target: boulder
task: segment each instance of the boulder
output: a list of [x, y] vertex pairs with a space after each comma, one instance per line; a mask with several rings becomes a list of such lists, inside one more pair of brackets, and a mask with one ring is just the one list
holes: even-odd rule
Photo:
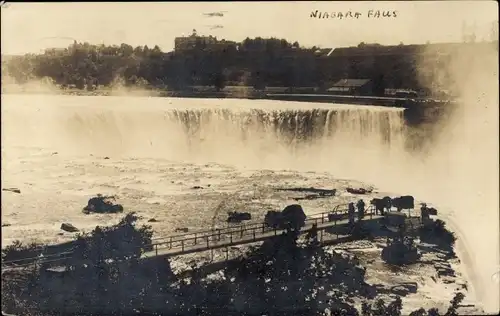
[[412, 283], [405, 283], [393, 286], [390, 291], [394, 294], [401, 296], [405, 296], [409, 294], [416, 293], [418, 288], [418, 286], [416, 283], [410, 282]]
[[305, 224], [306, 217], [305, 213], [302, 208], [301, 205], [297, 204], [293, 204], [285, 207], [281, 213], [287, 225], [297, 230], [300, 230]]
[[112, 204], [115, 198], [112, 196], [104, 196], [99, 194], [95, 197], [89, 199], [87, 206], [83, 207], [83, 211], [86, 215], [92, 212], [99, 213], [117, 213], [123, 211], [123, 206], [119, 204]]
[[228, 212], [228, 216], [227, 221], [229, 223], [239, 223], [243, 221], [251, 220], [251, 214], [247, 212]]
[[279, 229], [292, 228], [295, 230], [300, 230], [305, 224], [306, 216], [302, 208], [299, 204], [293, 204], [285, 207], [282, 212], [270, 211], [269, 210], [265, 217], [265, 222], [268, 227], [277, 228]]
[[283, 227], [283, 217], [281, 213], [282, 212], [272, 211], [268, 211], [265, 216], [265, 218], [264, 220], [267, 226], [273, 228], [280, 228], [282, 225]]
[[71, 224], [69, 223], [62, 223], [61, 225], [61, 229], [68, 232], [76, 232], [80, 230]]
[[447, 276], [454, 277], [455, 275], [455, 271], [451, 268], [442, 267], [441, 267], [436, 268], [436, 269], [438, 276], [438, 277], [442, 277]]

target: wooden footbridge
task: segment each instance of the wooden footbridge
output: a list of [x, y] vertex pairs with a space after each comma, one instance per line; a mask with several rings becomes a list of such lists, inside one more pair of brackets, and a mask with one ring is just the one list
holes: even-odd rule
[[[160, 256], [171, 257], [218, 249], [225, 248], [227, 249], [235, 246], [261, 242], [285, 232], [285, 229], [275, 228], [269, 227], [263, 222], [250, 223], [230, 226], [223, 228], [154, 238], [152, 244], [143, 247], [141, 258], [148, 258]], [[305, 226], [301, 229], [300, 234], [306, 233], [312, 230], [314, 225], [321, 236], [323, 235], [323, 231], [329, 228], [348, 224], [348, 214], [347, 205], [336, 205], [332, 211], [319, 213], [310, 215], [306, 218]], [[45, 255], [41, 252], [39, 256], [34, 257], [2, 262], [2, 271], [9, 269], [45, 264], [61, 265], [65, 261], [72, 257], [74, 251], [67, 251], [58, 253]], [[365, 213], [365, 219], [375, 219], [382, 218], [382, 216], [374, 214], [374, 210], [370, 206]]]

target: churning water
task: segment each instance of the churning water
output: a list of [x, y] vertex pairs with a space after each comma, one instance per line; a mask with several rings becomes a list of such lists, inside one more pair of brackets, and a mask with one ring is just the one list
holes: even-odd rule
[[126, 158], [150, 158], [192, 162], [216, 162], [251, 168], [278, 169], [292, 169], [302, 171], [327, 171], [340, 178], [348, 178], [371, 182], [384, 190], [407, 194], [449, 207], [452, 211], [439, 210], [454, 220], [469, 254], [465, 264], [477, 272], [470, 276], [482, 301], [493, 311], [498, 308], [498, 285], [490, 278], [497, 270], [499, 261], [498, 246], [498, 105], [494, 99], [481, 101], [485, 107], [464, 107], [445, 128], [444, 134], [427, 157], [405, 150], [405, 130], [403, 114], [400, 109], [361, 106], [252, 100], [178, 99], [135, 97], [86, 97], [31, 95], [2, 95], [2, 180], [22, 161], [23, 155], [36, 154], [39, 149], [57, 151], [59, 155], [85, 157], [92, 163], [92, 156], [108, 156], [112, 159]]
[[55, 151], [83, 155], [91, 154], [118, 157], [150, 157], [188, 161], [229, 163], [233, 165], [264, 168], [298, 168], [306, 170], [316, 169], [324, 163], [329, 170], [336, 165], [343, 171], [349, 165], [355, 164], [362, 158], [365, 164], [379, 162], [403, 150], [403, 118], [401, 109], [362, 106], [310, 104], [270, 101], [139, 98], [108, 97], [24, 96], [5, 96], [2, 127], [7, 132], [2, 134], [7, 145], [51, 148]]

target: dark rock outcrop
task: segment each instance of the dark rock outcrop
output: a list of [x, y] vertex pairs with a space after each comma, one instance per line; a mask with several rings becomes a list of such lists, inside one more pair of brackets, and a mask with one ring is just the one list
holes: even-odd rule
[[62, 223], [61, 225], [61, 229], [68, 232], [76, 232], [80, 230], [73, 225], [69, 223]]
[[414, 197], [412, 196], [399, 196], [401, 197], [392, 198], [392, 206], [396, 207], [398, 211], [401, 211], [403, 209], [414, 209]]
[[92, 213], [118, 213], [123, 211], [123, 206], [119, 204], [115, 204], [112, 202], [116, 199], [112, 196], [105, 196], [98, 194], [97, 196], [90, 199], [87, 206], [83, 208], [83, 212], [87, 214]]
[[243, 221], [251, 220], [251, 214], [247, 212], [228, 212], [228, 216], [227, 221], [229, 223], [239, 223]]
[[382, 259], [386, 262], [390, 264], [398, 265], [402, 265], [411, 264], [416, 262], [422, 257], [418, 250], [414, 245], [412, 238], [405, 238], [402, 240], [398, 238], [394, 238], [382, 251]]
[[265, 218], [265, 222], [267, 226], [272, 228], [283, 229], [287, 228], [289, 229], [300, 230], [305, 224], [306, 216], [301, 206], [297, 204], [293, 204], [287, 206], [282, 212], [270, 211], [266, 214]]

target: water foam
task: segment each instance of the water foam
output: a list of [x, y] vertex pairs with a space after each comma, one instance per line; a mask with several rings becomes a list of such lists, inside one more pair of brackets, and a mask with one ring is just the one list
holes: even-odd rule
[[[498, 162], [498, 141], [490, 133], [499, 125], [483, 124], [484, 116], [472, 111], [458, 112], [454, 121], [429, 156], [425, 157], [405, 150], [403, 115], [401, 110], [386, 108], [269, 101], [95, 97], [18, 96], [2, 95], [2, 146], [4, 159], [15, 146], [39, 147], [79, 156], [93, 154], [113, 157], [149, 157], [185, 161], [226, 163], [254, 168], [326, 171], [343, 178], [352, 178], [372, 182], [383, 189], [404, 194], [411, 194], [449, 208], [441, 210], [453, 220], [460, 231], [472, 259], [468, 259], [476, 272], [474, 277], [478, 297], [484, 301], [489, 311], [497, 309], [498, 288], [490, 279], [498, 265], [498, 205], [498, 178], [494, 177]], [[489, 235], [490, 243], [483, 243], [485, 235]], [[473, 158], [481, 158], [478, 164], [471, 162]]]

